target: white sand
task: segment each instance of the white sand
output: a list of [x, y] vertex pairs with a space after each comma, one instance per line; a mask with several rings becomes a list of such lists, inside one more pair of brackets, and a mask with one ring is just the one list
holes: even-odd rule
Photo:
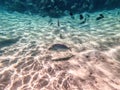
[[[41, 17], [37, 15], [30, 16], [18, 13], [10, 13], [3, 11], [0, 12], [0, 41], [3, 41], [7, 39], [14, 39], [20, 37], [19, 41], [8, 46], [2, 46], [0, 49], [0, 90], [120, 90], [120, 50], [120, 15], [116, 14], [120, 11], [119, 9], [114, 9], [116, 10], [98, 12], [94, 13], [89, 13], [90, 17], [85, 24], [80, 24], [79, 15], [75, 15], [75, 19], [74, 20], [67, 16], [63, 17], [59, 19], [60, 23], [60, 27], [57, 26], [57, 19], [52, 19], [52, 25], [49, 24], [50, 18], [48, 17]], [[49, 51], [48, 48], [52, 45], [57, 43], [64, 44], [70, 47], [72, 51], [59, 52], [53, 51]], [[103, 13], [105, 17], [101, 20], [97, 21], [95, 20], [99, 13]], [[60, 60], [63, 59], [70, 56], [70, 54], [74, 56], [66, 60]]]

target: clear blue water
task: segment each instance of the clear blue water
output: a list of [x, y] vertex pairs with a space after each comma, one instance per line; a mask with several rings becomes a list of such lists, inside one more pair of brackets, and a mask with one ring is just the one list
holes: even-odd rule
[[11, 0], [0, 0], [0, 90], [120, 90], [120, 53], [120, 15], [119, 0], [65, 0]]

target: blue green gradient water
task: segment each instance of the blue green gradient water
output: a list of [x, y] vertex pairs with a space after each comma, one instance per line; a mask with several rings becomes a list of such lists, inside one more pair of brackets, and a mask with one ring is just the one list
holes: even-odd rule
[[[97, 12], [93, 13], [83, 13], [84, 15], [89, 14], [90, 16], [84, 24], [79, 24], [83, 21], [79, 20], [79, 14], [74, 15], [74, 20], [70, 16], [66, 16], [59, 18], [42, 17], [38, 15], [28, 15], [15, 12], [0, 11], [0, 90], [120, 90], [120, 71], [119, 73], [120, 67], [120, 54], [119, 56], [120, 50], [120, 14], [119, 16], [120, 9], [113, 9], [115, 10]], [[49, 51], [48, 48], [52, 45], [57, 43], [66, 45], [70, 47], [72, 51], [60, 52]], [[59, 59], [68, 57], [71, 55], [75, 56], [66, 61], [56, 62], [52, 60]], [[101, 12], [104, 16], [104, 18], [100, 20], [96, 20], [96, 18]], [[60, 26], [58, 26], [58, 18], [59, 20]]]

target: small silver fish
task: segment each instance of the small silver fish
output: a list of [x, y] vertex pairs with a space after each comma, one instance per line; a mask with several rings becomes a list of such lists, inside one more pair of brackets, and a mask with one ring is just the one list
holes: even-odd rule
[[71, 51], [70, 47], [65, 46], [67, 45], [61, 44], [56, 44], [52, 45], [49, 49], [49, 50], [56, 51], [65, 51], [70, 50]]

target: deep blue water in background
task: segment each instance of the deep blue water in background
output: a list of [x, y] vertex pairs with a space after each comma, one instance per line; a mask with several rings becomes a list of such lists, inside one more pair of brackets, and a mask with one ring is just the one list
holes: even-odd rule
[[91, 12], [100, 10], [113, 9], [119, 7], [120, 7], [120, 1], [118, 0], [0, 0], [0, 6], [5, 9], [9, 11], [15, 11], [23, 13], [29, 13], [38, 14], [43, 16], [47, 16], [56, 17], [62, 16], [66, 14], [66, 12], [74, 14], [76, 13], [87, 12], [85, 11]]

